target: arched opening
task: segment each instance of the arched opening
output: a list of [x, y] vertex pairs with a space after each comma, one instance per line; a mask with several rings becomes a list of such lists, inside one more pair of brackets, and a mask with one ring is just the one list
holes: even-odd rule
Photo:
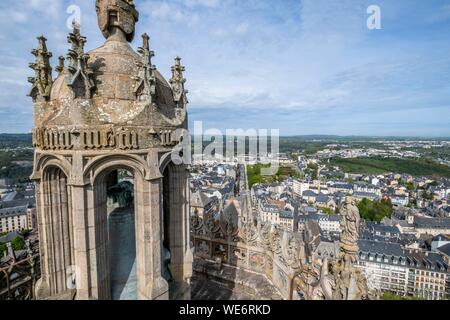
[[137, 286], [136, 269], [136, 237], [134, 201], [134, 182], [132, 174], [126, 170], [117, 170], [109, 174], [109, 183], [107, 191], [108, 223], [108, 240], [110, 270], [111, 296], [113, 300], [137, 300], [136, 290]]
[[67, 176], [58, 166], [48, 166], [43, 170], [42, 191], [43, 212], [44, 228], [39, 233], [45, 238], [41, 241], [46, 244], [44, 248], [43, 256], [45, 257], [42, 267], [43, 276], [49, 278], [50, 288], [50, 294], [55, 295], [63, 293], [72, 288], [73, 283], [69, 281], [74, 264], [73, 237], [73, 223], [70, 202], [71, 197], [70, 190], [67, 185]]
[[134, 173], [126, 168], [115, 168], [108, 170], [96, 179], [94, 186], [94, 208], [97, 229], [96, 233], [97, 251], [97, 274], [99, 287], [98, 295], [100, 299], [125, 300], [137, 300], [136, 249], [136, 219], [134, 199], [135, 195], [135, 188]]

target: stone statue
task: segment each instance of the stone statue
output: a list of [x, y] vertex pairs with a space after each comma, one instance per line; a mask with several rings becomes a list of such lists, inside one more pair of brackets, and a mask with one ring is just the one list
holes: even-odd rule
[[125, 36], [126, 40], [129, 42], [133, 41], [135, 33], [135, 25], [139, 19], [139, 14], [135, 7], [133, 0], [96, 0], [96, 7], [99, 27], [106, 39], [110, 38], [112, 36], [116, 36], [120, 33]]
[[359, 232], [360, 218], [359, 211], [352, 197], [347, 197], [340, 211], [343, 218], [341, 224], [342, 233], [341, 234], [339, 259], [333, 266], [333, 272], [335, 280], [335, 290], [333, 296], [334, 299], [352, 300], [359, 299], [367, 296], [367, 291], [363, 290], [366, 279], [355, 269], [353, 265], [357, 260]]
[[360, 217], [358, 208], [356, 207], [354, 199], [351, 197], [347, 197], [340, 211], [342, 216], [341, 227], [342, 231], [341, 236], [341, 245], [346, 251], [351, 252], [358, 252], [357, 242], [359, 237], [359, 233]]

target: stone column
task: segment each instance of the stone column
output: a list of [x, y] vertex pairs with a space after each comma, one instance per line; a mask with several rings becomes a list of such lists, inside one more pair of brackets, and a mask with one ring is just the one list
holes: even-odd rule
[[76, 282], [77, 293], [76, 298], [79, 300], [87, 300], [91, 298], [90, 282], [90, 263], [88, 253], [87, 215], [87, 207], [86, 190], [87, 186], [81, 184], [81, 185], [71, 185], [72, 200], [73, 225], [74, 231], [74, 258], [75, 262]]
[[168, 169], [170, 170], [169, 177], [169, 190], [170, 196], [169, 213], [170, 225], [169, 230], [171, 259], [170, 270], [175, 281], [180, 282], [188, 281], [192, 276], [192, 269], [193, 257], [190, 248], [190, 243], [189, 239], [190, 235], [189, 195], [189, 185], [187, 168], [183, 165], [170, 165]]
[[168, 283], [162, 276], [162, 270], [161, 209], [160, 195], [162, 188], [162, 178], [159, 177], [149, 181], [135, 175], [136, 190], [135, 199], [136, 225], [136, 246], [137, 280], [137, 296], [139, 300], [162, 299], [168, 299]]
[[46, 239], [46, 225], [44, 215], [45, 210], [43, 197], [45, 192], [43, 182], [42, 184], [40, 179], [35, 181], [36, 199], [36, 206], [37, 224], [40, 242], [39, 243], [40, 258], [41, 272], [41, 278], [37, 281], [35, 291], [36, 299], [42, 299], [50, 296], [50, 289], [48, 281], [48, 263], [46, 241], [43, 240]]

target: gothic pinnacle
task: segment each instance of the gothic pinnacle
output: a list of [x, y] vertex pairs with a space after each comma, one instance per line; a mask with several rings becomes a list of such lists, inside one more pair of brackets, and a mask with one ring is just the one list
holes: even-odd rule
[[181, 65], [181, 59], [178, 55], [175, 59], [175, 63], [171, 69], [172, 73], [172, 77], [169, 82], [171, 84], [172, 88], [174, 101], [181, 107], [185, 106], [187, 102], [186, 94], [188, 93], [184, 86], [186, 80], [183, 75], [184, 70], [185, 72], [185, 67]]
[[29, 67], [35, 71], [35, 76], [27, 79], [32, 84], [32, 88], [29, 94], [33, 99], [34, 102], [39, 101], [48, 101], [50, 97], [50, 93], [53, 82], [52, 77], [52, 69], [50, 63], [50, 58], [52, 57], [52, 53], [48, 51], [46, 44], [47, 39], [43, 36], [37, 37], [38, 41], [38, 48], [31, 51], [31, 52], [35, 57], [35, 62], [29, 64]]

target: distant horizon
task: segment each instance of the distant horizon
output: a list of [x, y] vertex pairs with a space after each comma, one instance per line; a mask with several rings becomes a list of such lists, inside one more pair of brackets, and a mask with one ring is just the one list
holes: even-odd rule
[[[308, 137], [317, 139], [324, 138], [356, 138], [366, 138], [375, 139], [379, 138], [384, 139], [392, 138], [409, 139], [414, 139], [437, 140], [450, 140], [450, 136], [410, 136], [404, 135], [406, 136], [398, 135], [346, 135], [324, 134], [297, 134], [293, 135], [280, 135], [280, 138], [308, 138]], [[32, 132], [22, 132], [14, 133], [0, 132], [0, 136], [5, 135], [32, 135]], [[191, 136], [195, 136], [192, 133]]]

